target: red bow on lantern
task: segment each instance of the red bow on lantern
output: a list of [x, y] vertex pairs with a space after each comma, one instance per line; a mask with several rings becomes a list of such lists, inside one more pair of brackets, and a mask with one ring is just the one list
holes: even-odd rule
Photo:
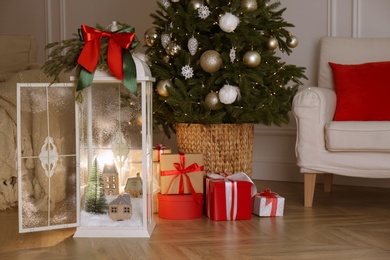
[[81, 28], [85, 44], [81, 53], [78, 59], [78, 63], [91, 73], [95, 71], [100, 55], [100, 45], [102, 37], [108, 37], [109, 39], [108, 43], [107, 58], [108, 66], [112, 73], [119, 79], [123, 80], [122, 52], [122, 48], [126, 50], [130, 48], [132, 43], [135, 36], [134, 32], [112, 33], [107, 32], [103, 32], [91, 27], [82, 24]]
[[175, 163], [173, 164], [176, 170], [169, 170], [161, 171], [161, 176], [175, 175], [175, 176], [172, 180], [167, 190], [167, 194], [170, 189], [172, 184], [174, 181], [174, 179], [180, 176], [179, 187], [179, 194], [183, 194], [184, 192], [184, 186], [183, 175], [186, 176], [188, 186], [191, 191], [192, 195], [194, 199], [197, 203], [201, 203], [200, 202], [192, 185], [190, 178], [186, 173], [203, 171], [205, 167], [201, 166], [200, 166], [196, 163], [194, 163], [187, 167], [185, 167], [185, 155], [181, 153], [180, 154], [180, 163]]

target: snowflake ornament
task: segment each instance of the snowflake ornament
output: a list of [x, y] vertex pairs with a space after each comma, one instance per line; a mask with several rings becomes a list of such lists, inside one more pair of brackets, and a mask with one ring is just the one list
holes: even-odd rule
[[170, 7], [170, 5], [171, 5], [169, 0], [161, 0], [161, 4], [165, 7], [163, 8], [167, 8], [166, 9]]
[[188, 65], [186, 65], [182, 67], [182, 73], [181, 71], [182, 75], [186, 78], [184, 79], [189, 79], [193, 77], [194, 73], [193, 74], [193, 69]]
[[202, 5], [202, 6], [198, 8], [198, 16], [202, 19], [204, 20], [205, 19], [209, 16], [211, 12], [210, 11], [208, 7], [209, 6], [206, 6]]
[[231, 63], [234, 63], [234, 61], [236, 57], [236, 52], [233, 46], [230, 50], [230, 54], [229, 55]]

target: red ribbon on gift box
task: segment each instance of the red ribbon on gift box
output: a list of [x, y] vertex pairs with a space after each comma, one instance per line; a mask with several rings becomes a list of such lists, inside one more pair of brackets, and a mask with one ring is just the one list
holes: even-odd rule
[[276, 216], [277, 206], [278, 202], [277, 193], [273, 192], [269, 189], [265, 189], [264, 191], [257, 194], [256, 195], [262, 196], [266, 198], [265, 206], [266, 204], [266, 206], [272, 203], [271, 215], [269, 216]]
[[163, 144], [159, 144], [154, 147], [158, 150], [158, 160], [159, 162], [161, 158], [161, 154], [163, 154], [165, 149], [169, 147]]
[[183, 175], [185, 176], [187, 180], [187, 184], [195, 201], [200, 204], [200, 202], [194, 188], [193, 188], [190, 177], [186, 173], [203, 171], [205, 167], [201, 166], [200, 166], [196, 163], [194, 163], [187, 167], [185, 167], [185, 154], [181, 153], [179, 154], [180, 158], [180, 163], [174, 163], [173, 166], [174, 166], [176, 170], [165, 170], [160, 172], [160, 175], [163, 176], [175, 175], [175, 176], [170, 183], [166, 193], [167, 194], [171, 187], [174, 181], [177, 177], [180, 177], [179, 184], [179, 194], [184, 194], [184, 186]]

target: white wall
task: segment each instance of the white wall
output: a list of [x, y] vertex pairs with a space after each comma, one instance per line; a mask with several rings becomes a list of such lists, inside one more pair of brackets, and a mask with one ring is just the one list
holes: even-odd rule
[[[143, 33], [152, 26], [152, 19], [149, 15], [157, 8], [155, 0], [57, 0], [0, 0], [0, 33], [27, 34], [32, 34], [37, 38], [40, 49], [38, 56], [39, 62], [44, 62], [47, 57], [43, 48], [47, 43], [66, 39], [72, 36], [83, 23], [93, 26], [97, 23], [107, 25], [114, 20], [127, 23], [136, 28], [136, 33], [143, 46]], [[304, 85], [316, 85], [317, 79], [317, 68], [318, 44], [321, 37], [328, 36], [363, 37], [390, 37], [390, 0], [280, 0], [283, 6], [287, 8], [284, 18], [296, 26], [291, 29], [291, 33], [299, 38], [300, 43], [290, 56], [282, 55], [283, 59], [289, 63], [305, 67], [308, 80], [304, 80]], [[302, 181], [302, 177], [295, 163], [295, 154], [294, 150], [296, 125], [292, 118], [290, 124], [280, 127], [268, 127], [257, 124], [255, 132], [254, 155], [253, 159], [254, 169], [253, 178], [258, 179], [294, 181]], [[358, 185], [381, 186], [390, 187], [390, 181], [364, 180], [345, 178], [335, 178], [335, 183], [349, 183], [353, 181]], [[157, 143], [164, 139], [160, 135], [156, 135]], [[167, 142], [174, 145], [174, 139]]]

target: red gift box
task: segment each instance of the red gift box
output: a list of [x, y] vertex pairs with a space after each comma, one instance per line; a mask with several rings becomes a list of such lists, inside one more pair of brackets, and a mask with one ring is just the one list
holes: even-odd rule
[[200, 193], [196, 194], [198, 200], [195, 200], [191, 194], [183, 195], [164, 195], [160, 193], [158, 195], [158, 202], [159, 206], [158, 211], [158, 216], [161, 218], [176, 220], [183, 220], [201, 218], [203, 214], [203, 194]]
[[[256, 188], [252, 181], [243, 173], [237, 173], [232, 175], [220, 178], [215, 174], [208, 174], [209, 178], [206, 179], [206, 213], [209, 218], [215, 221], [232, 220], [241, 220], [250, 219], [252, 214], [252, 197], [256, 192]], [[244, 174], [247, 177], [242, 178]]]

